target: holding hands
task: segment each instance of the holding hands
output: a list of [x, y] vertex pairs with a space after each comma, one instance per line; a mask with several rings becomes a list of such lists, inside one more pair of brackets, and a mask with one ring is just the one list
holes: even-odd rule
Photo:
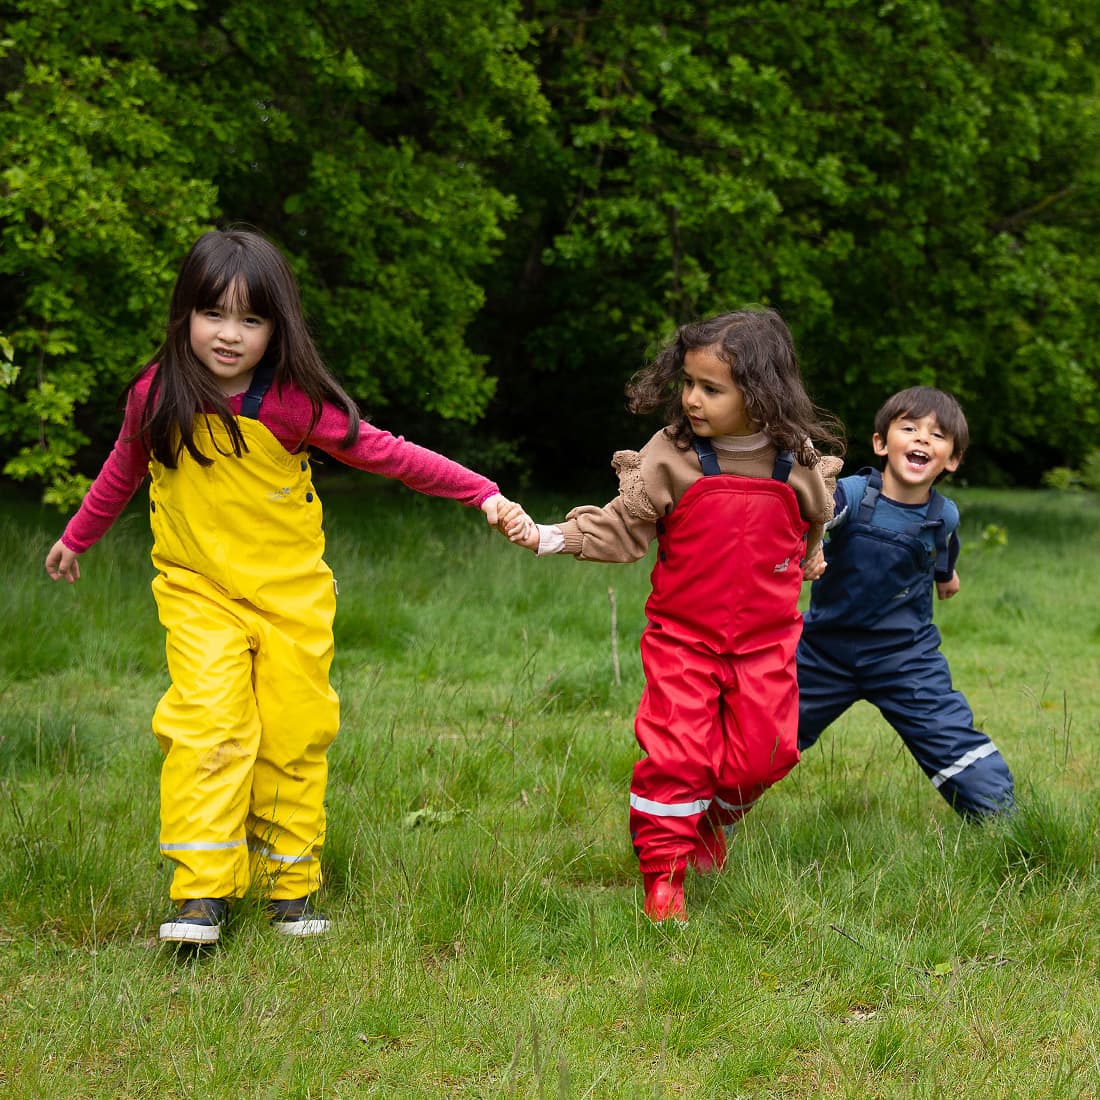
[[485, 501], [481, 506], [489, 525], [494, 527], [512, 542], [537, 550], [539, 539], [537, 527], [519, 503], [510, 500], [501, 494], [496, 494]]
[[805, 561], [803, 568], [803, 580], [811, 582], [817, 580], [824, 574], [827, 565], [822, 544], [818, 543], [814, 551]]
[[539, 546], [539, 534], [537, 526], [518, 503], [510, 501], [502, 497], [498, 497], [496, 528], [513, 543], [524, 546], [533, 551], [537, 551]]

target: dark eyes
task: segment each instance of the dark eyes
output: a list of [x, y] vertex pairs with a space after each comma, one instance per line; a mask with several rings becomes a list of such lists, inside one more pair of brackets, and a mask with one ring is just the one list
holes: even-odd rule
[[[261, 326], [265, 323], [265, 319], [257, 315], [247, 315], [241, 318], [241, 323], [250, 326]], [[206, 319], [214, 321], [222, 319], [225, 315], [222, 311], [215, 309], [208, 309], [200, 311]]]
[[722, 392], [713, 385], [706, 383], [696, 383], [692, 378], [685, 376], [682, 380], [682, 385], [686, 388], [697, 384], [707, 395], [714, 395]]
[[[944, 433], [938, 430], [929, 433], [936, 439], [945, 439], [946, 437]], [[902, 430], [911, 433], [918, 431], [915, 425], [906, 425], [902, 426]]]

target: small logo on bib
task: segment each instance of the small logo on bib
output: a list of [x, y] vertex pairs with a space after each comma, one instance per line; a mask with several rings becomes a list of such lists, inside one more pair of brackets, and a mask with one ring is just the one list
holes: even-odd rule
[[773, 573], [778, 574], [786, 572], [789, 566], [790, 558], [788, 557], [778, 564], [773, 569]]
[[281, 502], [289, 499], [291, 492], [290, 487], [283, 487], [268, 493], [267, 500], [274, 502]]

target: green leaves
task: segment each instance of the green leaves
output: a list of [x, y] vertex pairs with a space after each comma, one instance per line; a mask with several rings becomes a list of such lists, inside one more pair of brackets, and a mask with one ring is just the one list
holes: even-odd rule
[[[487, 166], [512, 137], [512, 120], [537, 122], [545, 112], [531, 68], [518, 56], [528, 37], [511, 6], [485, 2], [443, 12], [425, 0], [390, 10], [360, 0], [283, 8], [246, 0], [210, 10], [194, 3], [98, 1], [71, 19], [45, 0], [29, 0], [0, 47], [0, 88], [9, 108], [0, 114], [3, 183], [0, 187], [0, 328], [35, 370], [4, 368], [0, 405], [0, 438], [15, 455], [4, 466], [8, 477], [43, 480], [67, 498], [65, 477], [78, 450], [91, 441], [102, 450], [117, 429], [117, 396], [159, 343], [176, 266], [193, 239], [212, 223], [249, 222], [275, 238], [293, 259], [322, 351], [355, 395], [370, 406], [394, 402], [446, 418], [476, 421], [494, 391], [484, 355], [469, 350], [464, 333], [484, 301], [477, 274], [491, 260], [515, 203], [492, 184]], [[424, 51], [418, 43], [432, 39], [442, 46]]]
[[[557, 477], [606, 464], [608, 450], [645, 434], [621, 414], [623, 384], [653, 345], [683, 319], [758, 301], [777, 306], [794, 329], [812, 395], [848, 422], [858, 463], [874, 409], [891, 390], [922, 381], [956, 391], [973, 421], [967, 476], [1035, 480], [1050, 465], [1079, 466], [1100, 423], [1100, 361], [1089, 323], [1100, 293], [1100, 104], [1095, 95], [1100, 14], [1094, 5], [817, 2], [689, 5], [671, 0], [612, 0], [566, 9], [552, 3], [327, 0], [307, 7], [236, 0], [216, 8], [170, 0], [95, 0], [79, 9], [25, 0], [0, 43], [0, 330], [17, 351], [0, 356], [0, 430], [11, 476], [60, 479], [79, 453], [104, 450], [117, 428], [117, 395], [158, 344], [175, 267], [192, 240], [210, 224], [249, 223], [269, 233], [291, 257], [322, 352], [359, 401], [403, 429], [485, 422], [519, 441], [537, 472]], [[67, 424], [57, 421], [59, 395], [69, 402]], [[564, 455], [562, 432], [577, 439]]]

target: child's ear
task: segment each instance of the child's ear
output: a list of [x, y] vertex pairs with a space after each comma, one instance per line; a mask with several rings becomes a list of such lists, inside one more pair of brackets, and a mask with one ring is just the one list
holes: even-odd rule
[[872, 441], [874, 451], [877, 456], [885, 457], [888, 452], [886, 441], [877, 432], [873, 434]]
[[944, 472], [952, 473], [956, 471], [960, 464], [963, 456], [960, 454], [954, 454], [944, 464]]

